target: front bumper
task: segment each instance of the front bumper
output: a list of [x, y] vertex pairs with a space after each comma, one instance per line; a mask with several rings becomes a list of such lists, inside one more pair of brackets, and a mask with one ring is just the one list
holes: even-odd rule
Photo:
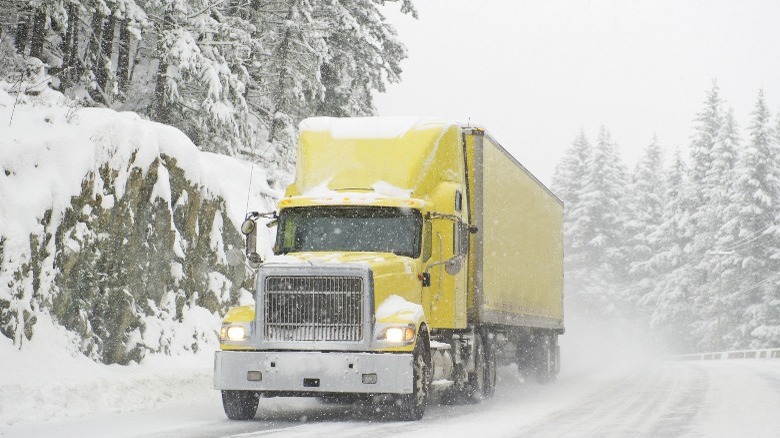
[[[218, 351], [215, 355], [214, 388], [221, 390], [251, 390], [263, 392], [292, 394], [297, 393], [355, 393], [378, 394], [412, 394], [412, 353], [398, 353], [311, 352], [303, 351]], [[375, 383], [363, 383], [373, 381], [372, 374], [376, 376]]]

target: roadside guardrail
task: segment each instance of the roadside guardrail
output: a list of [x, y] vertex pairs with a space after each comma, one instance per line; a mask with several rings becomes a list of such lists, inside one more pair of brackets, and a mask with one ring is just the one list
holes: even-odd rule
[[715, 360], [738, 359], [780, 359], [780, 348], [774, 348], [770, 349], [742, 350], [719, 352], [698, 353], [671, 356], [667, 359], [684, 361], [691, 360]]

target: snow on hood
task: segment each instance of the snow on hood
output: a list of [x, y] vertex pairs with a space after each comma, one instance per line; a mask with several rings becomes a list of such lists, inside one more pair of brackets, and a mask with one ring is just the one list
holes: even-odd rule
[[408, 301], [397, 295], [390, 295], [377, 307], [376, 314], [377, 322], [391, 318], [400, 318], [408, 320], [418, 321], [422, 319], [424, 315], [422, 306]]

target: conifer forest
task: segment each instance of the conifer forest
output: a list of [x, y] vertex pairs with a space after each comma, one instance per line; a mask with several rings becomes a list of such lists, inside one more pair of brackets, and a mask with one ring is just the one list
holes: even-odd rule
[[564, 233], [566, 285], [569, 299], [575, 299], [596, 314], [641, 320], [677, 352], [764, 348], [780, 344], [780, 130], [780, 117], [773, 117], [762, 91], [758, 92], [752, 112], [743, 129], [715, 83], [694, 118], [689, 145], [666, 155], [655, 137], [650, 139], [634, 169], [627, 169], [607, 128], [602, 126], [593, 142], [581, 130], [556, 168], [553, 187], [566, 204]]
[[374, 112], [371, 91], [383, 91], [386, 84], [400, 81], [400, 63], [406, 56], [405, 48], [379, 10], [381, 5], [396, 2], [404, 13], [416, 14], [410, 0], [265, 0], [76, 0], [0, 0], [0, 37], [3, 41], [2, 74], [9, 82], [19, 81], [26, 61], [35, 57], [47, 65], [49, 85], [75, 99], [80, 106], [102, 106], [123, 111], [133, 111], [158, 122], [178, 127], [204, 150], [270, 162], [289, 170], [298, 121], [311, 115], [344, 116], [370, 115]]

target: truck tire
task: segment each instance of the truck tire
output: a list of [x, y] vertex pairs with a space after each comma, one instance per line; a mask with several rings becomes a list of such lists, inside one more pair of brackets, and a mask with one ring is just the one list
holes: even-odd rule
[[256, 415], [259, 400], [256, 394], [252, 391], [224, 390], [222, 392], [223, 407], [227, 417], [231, 420], [250, 420]]
[[477, 403], [485, 398], [485, 389], [488, 373], [486, 356], [482, 336], [478, 335], [474, 337], [475, 347], [475, 355], [474, 359], [475, 363], [475, 371], [469, 375], [467, 391], [467, 395], [471, 402]]
[[398, 396], [399, 414], [399, 419], [403, 421], [416, 421], [421, 419], [424, 415], [427, 403], [429, 392], [428, 377], [428, 366], [425, 359], [425, 347], [421, 337], [418, 341], [413, 353], [413, 392], [410, 394], [403, 394]]
[[544, 354], [543, 383], [550, 383], [556, 381], [559, 368], [559, 350], [557, 342], [557, 334], [549, 334], [545, 343]]
[[[474, 368], [474, 372], [468, 374], [466, 382], [462, 384], [457, 384], [441, 394], [441, 404], [450, 405], [476, 403], [493, 396], [495, 385], [495, 352], [490, 353], [481, 335], [477, 335], [474, 339], [475, 361]], [[465, 371], [461, 365], [456, 365], [457, 374], [461, 373], [465, 374]], [[492, 367], [491, 364], [491, 355], [492, 357]]]
[[528, 351], [530, 357], [525, 370], [526, 374], [538, 383], [543, 384], [549, 383], [557, 379], [558, 362], [557, 357], [558, 352], [556, 334], [539, 336], [532, 344]]

